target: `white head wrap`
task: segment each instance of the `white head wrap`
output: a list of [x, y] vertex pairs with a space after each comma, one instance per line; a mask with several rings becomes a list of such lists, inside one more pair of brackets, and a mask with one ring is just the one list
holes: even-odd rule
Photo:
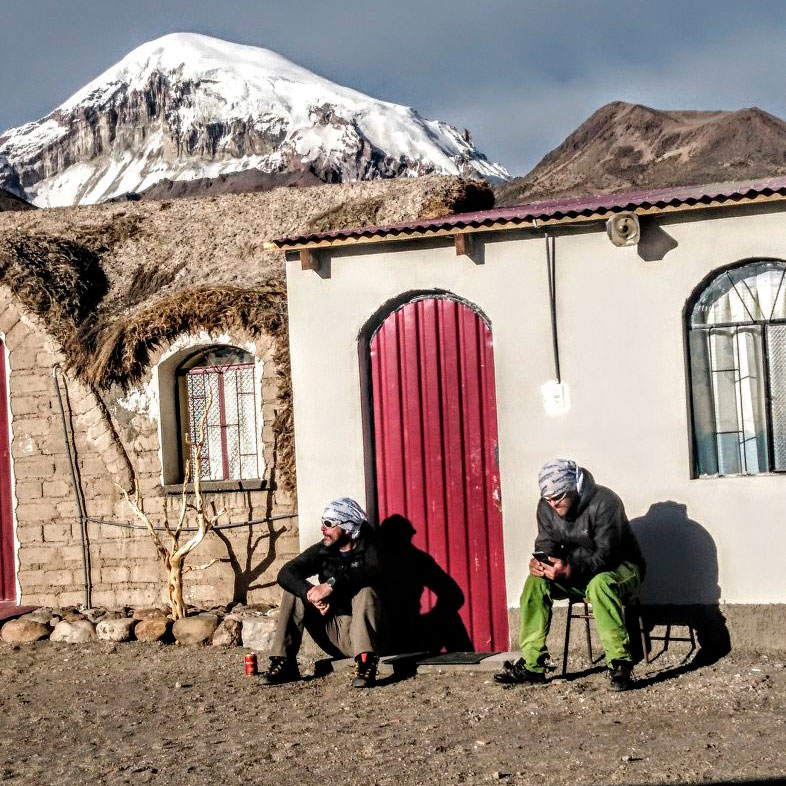
[[339, 527], [347, 532], [353, 540], [359, 536], [362, 524], [366, 522], [367, 518], [364, 511], [355, 500], [347, 497], [342, 497], [329, 503], [324, 510], [322, 516], [322, 520], [337, 522]]
[[539, 473], [538, 480], [541, 497], [555, 497], [568, 492], [577, 491], [580, 495], [583, 485], [583, 472], [575, 461], [566, 459], [556, 459], [544, 464]]

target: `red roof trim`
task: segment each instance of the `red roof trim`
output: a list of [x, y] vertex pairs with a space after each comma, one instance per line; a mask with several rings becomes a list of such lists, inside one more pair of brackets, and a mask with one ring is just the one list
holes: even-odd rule
[[512, 224], [531, 223], [535, 220], [587, 217], [599, 212], [615, 212], [645, 208], [690, 205], [728, 199], [735, 200], [780, 194], [786, 196], [786, 175], [757, 181], [674, 187], [621, 193], [573, 197], [539, 201], [526, 204], [471, 213], [457, 214], [380, 226], [374, 226], [284, 237], [271, 241], [280, 248], [334, 240], [360, 239], [386, 235], [395, 237], [419, 232], [473, 228], [477, 229], [507, 222]]

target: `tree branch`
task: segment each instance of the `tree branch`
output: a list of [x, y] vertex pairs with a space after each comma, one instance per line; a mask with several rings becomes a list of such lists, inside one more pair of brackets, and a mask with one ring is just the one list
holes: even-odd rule
[[186, 572], [198, 570], [204, 570], [208, 568], [214, 564], [222, 560], [215, 558], [202, 565], [195, 566], [189, 565], [183, 567], [183, 572]]
[[149, 518], [144, 512], [141, 507], [139, 488], [135, 484], [134, 495], [134, 499], [132, 500], [127, 490], [117, 483], [116, 484], [132, 512], [137, 518], [141, 520], [151, 535], [155, 546], [161, 559], [165, 561], [169, 555], [169, 551], [167, 550]]

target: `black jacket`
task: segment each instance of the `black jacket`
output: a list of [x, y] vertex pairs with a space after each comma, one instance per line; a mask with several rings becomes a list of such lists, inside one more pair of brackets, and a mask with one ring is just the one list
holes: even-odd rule
[[326, 547], [320, 542], [311, 546], [283, 566], [278, 573], [277, 580], [282, 588], [306, 601], [306, 594], [313, 585], [306, 579], [317, 574], [320, 584], [333, 577], [335, 581], [329, 600], [333, 614], [351, 614], [351, 600], [359, 590], [367, 586], [377, 588], [381, 575], [381, 567], [373, 529], [365, 523], [350, 552], [340, 552], [337, 547]]
[[639, 566], [643, 579], [645, 563], [637, 541], [626, 516], [622, 500], [608, 488], [596, 484], [590, 472], [582, 468], [584, 479], [581, 495], [564, 519], [555, 513], [544, 499], [540, 499], [537, 510], [538, 534], [534, 548], [553, 557], [559, 557], [571, 566], [571, 584], [584, 589], [591, 578], [602, 572], [615, 569], [622, 561], [629, 561]]

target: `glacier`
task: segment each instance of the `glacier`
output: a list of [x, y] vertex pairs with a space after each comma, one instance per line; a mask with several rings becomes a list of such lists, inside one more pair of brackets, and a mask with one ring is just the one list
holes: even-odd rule
[[489, 161], [475, 147], [469, 135], [444, 122], [423, 118], [412, 108], [380, 100], [329, 81], [267, 49], [237, 44], [195, 33], [174, 33], [141, 45], [74, 94], [44, 118], [0, 133], [0, 186], [41, 207], [96, 203], [129, 192], [140, 192], [162, 180], [190, 180], [255, 169], [267, 173], [309, 172], [325, 183], [432, 173], [482, 177], [496, 182], [510, 178], [503, 166]]

